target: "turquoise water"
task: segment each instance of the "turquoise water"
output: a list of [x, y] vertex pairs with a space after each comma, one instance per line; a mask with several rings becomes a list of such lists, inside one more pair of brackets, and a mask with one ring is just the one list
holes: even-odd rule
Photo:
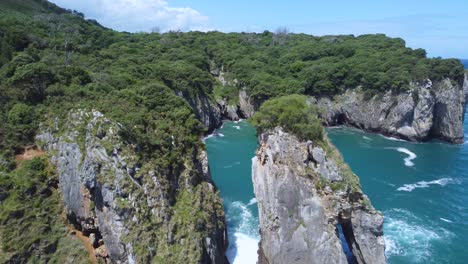
[[[342, 153], [344, 157], [355, 173], [359, 175], [364, 192], [371, 198], [373, 205], [384, 213], [385, 217], [384, 229], [388, 262], [392, 264], [407, 263], [468, 263], [468, 144], [458, 145], [451, 145], [439, 142], [423, 143], [412, 143], [386, 138], [382, 136], [364, 133], [355, 129], [345, 128], [333, 128], [328, 130], [329, 137]], [[465, 124], [465, 131], [468, 131], [468, 125]]]
[[[385, 222], [384, 229], [387, 248], [386, 252], [389, 264], [412, 263], [468, 263], [468, 144], [452, 145], [439, 142], [423, 143], [412, 143], [384, 137], [379, 135], [369, 134], [350, 128], [332, 128], [327, 130], [330, 138], [340, 150], [351, 167], [360, 177], [364, 192], [371, 198], [374, 206], [385, 214]], [[258, 228], [258, 212], [251, 180], [251, 160], [257, 146], [255, 131], [247, 122], [243, 121], [238, 123], [228, 122], [210, 138], [206, 139], [209, 161], [213, 178], [220, 190], [226, 209], [230, 246], [227, 254], [232, 263], [240, 263], [244, 264], [255, 263], [257, 258]], [[464, 131], [468, 131], [467, 124]]]
[[231, 263], [247, 264], [256, 263], [257, 257], [258, 242], [260, 238], [258, 231], [259, 226], [258, 217], [258, 211], [251, 178], [251, 159], [255, 154], [257, 146], [256, 130], [245, 121], [240, 122], [225, 122], [222, 128], [218, 130], [211, 136], [205, 139], [212, 177], [220, 191], [221, 196], [224, 200], [224, 204], [228, 225], [229, 247], [227, 256]]

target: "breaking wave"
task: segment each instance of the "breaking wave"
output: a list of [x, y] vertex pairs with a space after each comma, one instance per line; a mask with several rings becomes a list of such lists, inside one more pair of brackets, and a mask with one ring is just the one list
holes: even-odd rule
[[230, 243], [226, 255], [230, 263], [237, 264], [243, 264], [256, 263], [257, 259], [258, 242], [260, 240], [258, 232], [258, 219], [253, 214], [249, 206], [256, 203], [256, 199], [252, 198], [247, 205], [239, 201], [232, 202], [227, 204], [227, 209], [231, 218], [229, 222], [234, 222], [238, 225], [228, 228]]
[[392, 210], [385, 212], [386, 220], [384, 228], [386, 248], [385, 251], [387, 257], [392, 256], [405, 256], [411, 258], [413, 263], [425, 263], [430, 259], [434, 246], [435, 248], [434, 242], [449, 239], [454, 235], [442, 228], [435, 226], [430, 226], [424, 223], [410, 212], [402, 209], [392, 209]]

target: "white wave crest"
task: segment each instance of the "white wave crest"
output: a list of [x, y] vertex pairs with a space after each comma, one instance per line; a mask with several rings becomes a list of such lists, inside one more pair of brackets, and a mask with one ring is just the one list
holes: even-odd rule
[[443, 218], [440, 218], [440, 220], [441, 220], [448, 223], [453, 223], [453, 221]]
[[403, 141], [404, 143], [405, 140], [397, 138], [385, 136], [384, 135], [380, 135], [383, 137], [388, 140], [395, 141]]
[[452, 178], [442, 178], [437, 180], [429, 181], [422, 181], [412, 184], [405, 184], [397, 189], [397, 191], [403, 191], [410, 192], [417, 188], [427, 188], [431, 186], [429, 185], [437, 185], [444, 186], [448, 184], [457, 184], [461, 183], [459, 181]]
[[242, 128], [239, 126], [232, 126], [238, 130], [240, 130]]
[[413, 160], [418, 156], [414, 153], [405, 148], [397, 148], [397, 151], [404, 153], [408, 155], [408, 157], [404, 159], [406, 167], [407, 166], [412, 166], [415, 164], [411, 161]]
[[228, 229], [230, 240], [230, 244], [228, 249], [226, 255], [230, 263], [237, 264], [252, 263], [252, 264], [256, 263], [258, 256], [257, 254], [259, 238], [258, 231], [258, 219], [253, 214], [248, 206], [254, 203], [254, 197], [247, 205], [239, 201], [236, 201], [228, 204], [228, 222], [232, 221], [237, 224], [234, 228]]
[[454, 235], [442, 228], [435, 226], [429, 226], [408, 211], [399, 209], [394, 209], [384, 213], [386, 216], [385, 225], [384, 227], [386, 247], [385, 252], [387, 256], [403, 256], [407, 258], [410, 263], [424, 263], [431, 258], [431, 253], [435, 247], [434, 242], [442, 239], [446, 240], [451, 238]]
[[369, 140], [373, 140], [372, 139], [366, 136], [363, 136], [363, 139]]
[[235, 247], [230, 246], [226, 253], [229, 263], [236, 264], [254, 264], [257, 262], [258, 256], [257, 252], [258, 248], [258, 244], [259, 240], [258, 239], [239, 232], [236, 232], [228, 238], [235, 243]]
[[218, 136], [223, 137], [224, 137], [224, 134], [220, 133], [217, 133]]
[[257, 202], [256, 198], [252, 198], [249, 202], [247, 206], [250, 206], [256, 203], [257, 203]]
[[201, 142], [206, 143], [206, 140], [215, 136], [214, 134], [210, 134], [208, 135], [201, 140], [203, 141]]
[[393, 149], [397, 151], [408, 155], [408, 157], [404, 158], [404, 164], [409, 167], [414, 166], [414, 163], [411, 161], [417, 158], [417, 155], [409, 150], [405, 148], [399, 147], [397, 148], [386, 148], [389, 149]]

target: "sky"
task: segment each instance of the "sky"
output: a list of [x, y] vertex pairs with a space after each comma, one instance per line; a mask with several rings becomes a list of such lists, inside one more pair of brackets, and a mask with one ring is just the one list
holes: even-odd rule
[[186, 0], [51, 0], [60, 6], [82, 12], [87, 18], [96, 19], [103, 25], [116, 30], [134, 32], [158, 30], [162, 32], [170, 30], [178, 30], [187, 31], [192, 30], [207, 31], [214, 30], [226, 32], [261, 32], [265, 30], [273, 31], [281, 27], [286, 27], [292, 32], [318, 35], [383, 33], [389, 36], [403, 38], [409, 47], [426, 49], [431, 57], [445, 57], [468, 58], [468, 0], [316, 0], [290, 0], [286, 1], [246, 0], [225, 1], [205, 0], [192, 1]]

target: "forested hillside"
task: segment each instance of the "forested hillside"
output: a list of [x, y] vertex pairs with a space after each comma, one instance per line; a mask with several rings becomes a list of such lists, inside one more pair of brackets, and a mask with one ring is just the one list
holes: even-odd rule
[[[408, 89], [410, 83], [427, 79], [438, 80], [446, 78], [461, 84], [464, 71], [461, 63], [454, 59], [428, 59], [424, 50], [406, 48], [404, 40], [378, 35], [317, 37], [303, 34], [291, 34], [286, 31], [255, 33], [188, 32], [148, 33], [124, 33], [105, 28], [95, 21], [86, 20], [80, 12], [64, 10], [43, 0], [1, 0], [0, 5], [0, 132], [0, 200], [2, 204], [0, 222], [6, 229], [15, 227], [18, 216], [15, 207], [3, 207], [3, 203], [14, 204], [19, 202], [18, 195], [26, 195], [23, 213], [27, 211], [27, 206], [36, 207], [37, 200], [31, 198], [39, 189], [29, 190], [36, 180], [53, 178], [46, 161], [39, 159], [21, 166], [14, 156], [22, 153], [25, 146], [33, 145], [40, 123], [51, 123], [54, 117], [65, 118], [71, 109], [94, 109], [122, 125], [121, 137], [130, 143], [138, 146], [141, 163], [149, 160], [168, 170], [184, 165], [180, 157], [193, 150], [203, 148], [199, 139], [208, 130], [195, 117], [194, 110], [184, 99], [206, 94], [212, 102], [218, 99], [236, 100], [239, 89], [244, 88], [253, 99], [262, 102], [269, 98], [293, 94], [332, 96], [358, 86], [372, 94], [392, 90], [395, 94]], [[13, 247], [9, 243], [15, 234], [2, 232], [2, 251], [20, 255], [30, 249]], [[43, 254], [55, 251], [37, 246], [46, 238], [34, 237], [32, 241]], [[225, 86], [212, 73], [223, 71], [228, 82]], [[61, 227], [47, 231], [55, 237]], [[55, 192], [51, 190], [50, 202], [56, 202]], [[55, 248], [61, 239], [55, 238], [52, 243]], [[45, 210], [42, 214], [53, 214], [58, 212]], [[25, 175], [32, 175], [31, 179], [24, 179]], [[40, 185], [46, 190], [53, 187]], [[37, 220], [47, 222], [46, 217]]]
[[[188, 113], [166, 111], [174, 106], [183, 107], [177, 98], [170, 100], [160, 94], [181, 92], [194, 95], [200, 91], [225, 97], [235, 93], [231, 91], [245, 86], [250, 95], [262, 101], [268, 98], [287, 94], [332, 95], [360, 85], [365, 89], [376, 92], [392, 89], [396, 92], [407, 89], [409, 82], [429, 78], [436, 80], [447, 77], [461, 83], [463, 79], [463, 65], [457, 60], [427, 59], [424, 50], [406, 48], [403, 39], [394, 39], [379, 35], [315, 37], [303, 34], [289, 34], [285, 32], [242, 33], [196, 32], [183, 33], [179, 32], [140, 34], [121, 33], [104, 28], [94, 21], [86, 21], [78, 12], [66, 12], [44, 1], [2, 1], [0, 24], [1, 45], [0, 50], [1, 119], [3, 124], [1, 146], [2, 151], [17, 151], [22, 145], [30, 143], [38, 122], [49, 111], [59, 113], [73, 107], [91, 105], [134, 127], [142, 128], [130, 132], [136, 137], [146, 137], [148, 111], [144, 110], [145, 105], [166, 115], [161, 115], [185, 126]], [[237, 80], [233, 86], [228, 85], [221, 88], [210, 73], [212, 68], [222, 68], [231, 80]], [[198, 134], [196, 125], [186, 128], [188, 134]], [[160, 105], [159, 109], [155, 109], [154, 104]]]

